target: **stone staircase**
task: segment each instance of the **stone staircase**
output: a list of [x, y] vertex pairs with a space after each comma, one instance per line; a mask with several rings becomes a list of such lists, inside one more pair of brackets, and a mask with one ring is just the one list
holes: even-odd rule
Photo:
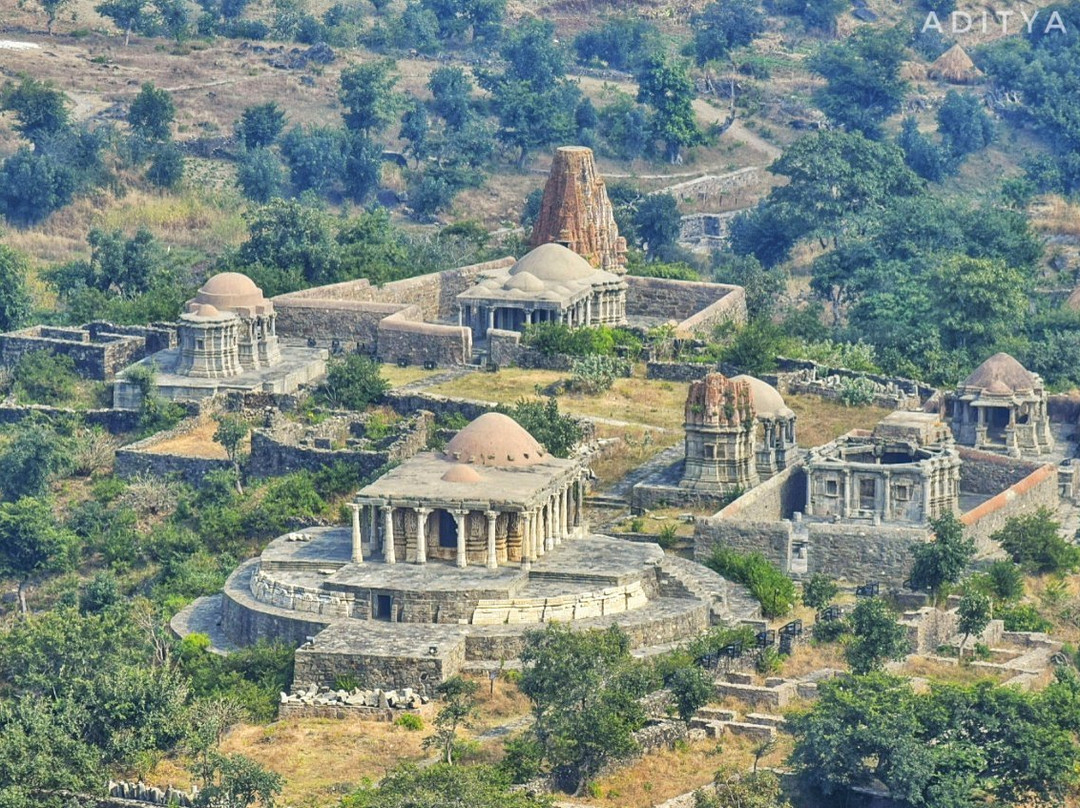
[[732, 710], [710, 707], [702, 707], [689, 722], [690, 729], [702, 731], [708, 738], [721, 738], [726, 735], [749, 738], [758, 742], [765, 742], [775, 739], [777, 732], [785, 726], [786, 721], [783, 716], [767, 713], [754, 712], [746, 714], [740, 721], [739, 714]]
[[756, 623], [761, 621], [760, 606], [745, 587], [731, 582], [709, 569], [686, 559], [666, 554], [658, 563], [658, 581], [661, 594], [667, 597], [695, 597], [711, 604], [711, 622], [715, 624], [750, 621]]

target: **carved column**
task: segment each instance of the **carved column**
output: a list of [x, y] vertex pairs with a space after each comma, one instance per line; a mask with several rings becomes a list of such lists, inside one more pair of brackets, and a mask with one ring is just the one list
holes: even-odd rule
[[352, 562], [355, 564], [363, 564], [362, 538], [360, 516], [361, 505], [350, 502], [349, 506], [352, 511]]
[[544, 547], [546, 552], [550, 552], [554, 547], [554, 536], [553, 517], [554, 513], [553, 502], [550, 497], [544, 506], [545, 512]]
[[385, 564], [396, 564], [396, 552], [393, 529], [393, 507], [389, 505], [383, 507], [384, 530], [383, 545], [383, 552]]
[[463, 568], [467, 567], [466, 537], [468, 511], [456, 510], [452, 512], [455, 520], [457, 532], [456, 559], [456, 563], [458, 567]]
[[427, 544], [426, 526], [427, 518], [431, 511], [429, 508], [417, 507], [415, 511], [417, 515], [418, 522], [417, 529], [416, 564], [425, 564], [427, 560], [426, 556]]
[[534, 513], [532, 529], [534, 554], [536, 558], [542, 557], [545, 553], [545, 546], [543, 529], [544, 521], [544, 510], [542, 505]]
[[575, 526], [583, 528], [585, 524], [584, 515], [584, 497], [585, 483], [584, 478], [579, 478], [576, 485], [577, 501], [577, 508], [575, 516]]
[[488, 511], [484, 514], [487, 518], [487, 567], [495, 570], [498, 566], [496, 551], [496, 521], [499, 513], [492, 511]]
[[376, 551], [379, 537], [378, 530], [378, 509], [372, 505], [367, 505], [367, 514], [369, 523], [368, 527], [369, 549], [373, 555]]

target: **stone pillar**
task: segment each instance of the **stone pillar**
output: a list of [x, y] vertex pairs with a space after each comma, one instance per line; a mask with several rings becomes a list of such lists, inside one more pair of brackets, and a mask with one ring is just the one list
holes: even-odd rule
[[545, 512], [544, 547], [545, 551], [550, 552], [554, 547], [554, 536], [553, 517], [554, 513], [553, 502], [550, 497], [544, 506]]
[[467, 566], [466, 536], [468, 511], [456, 510], [452, 512], [455, 520], [457, 531], [456, 558], [456, 563], [458, 567], [463, 568]]
[[495, 311], [494, 307], [488, 307], [488, 330], [495, 328]]
[[562, 541], [564, 533], [564, 500], [563, 491], [560, 490], [555, 493], [553, 500], [553, 520], [554, 546], [559, 546]]
[[360, 515], [361, 505], [350, 502], [349, 506], [352, 511], [352, 563], [359, 564], [363, 563], [362, 539]]
[[383, 552], [385, 564], [396, 564], [396, 551], [393, 530], [393, 507], [389, 505], [383, 507], [384, 530], [383, 545]]
[[842, 516], [847, 518], [850, 514], [851, 504], [851, 488], [852, 476], [850, 470], [845, 470], [843, 475], [844, 495], [842, 506]]
[[580, 478], [577, 482], [576, 488], [577, 498], [577, 508], [575, 516], [575, 526], [583, 528], [585, 524], [584, 515], [584, 498], [585, 482], [584, 478]]
[[534, 557], [538, 558], [545, 554], [545, 545], [543, 532], [544, 514], [543, 506], [541, 506], [535, 511], [534, 511], [532, 529]]
[[462, 304], [458, 304], [458, 324], [461, 328], [464, 324], [464, 313]]
[[426, 527], [427, 518], [431, 511], [427, 508], [419, 507], [415, 509], [418, 519], [416, 553], [416, 564], [425, 564], [427, 560], [426, 555], [426, 546], [427, 542]]
[[369, 523], [368, 530], [370, 552], [375, 553], [378, 542], [378, 536], [377, 507], [368, 504], [367, 511]]
[[527, 570], [531, 568], [532, 555], [531, 536], [530, 527], [532, 519], [532, 513], [527, 510], [519, 514], [521, 528], [521, 564], [523, 569]]
[[563, 538], [568, 538], [570, 534], [570, 519], [571, 493], [569, 487], [562, 489], [560, 500], [561, 533]]
[[887, 470], [883, 472], [883, 502], [881, 511], [882, 519], [887, 521], [890, 517], [891, 503], [891, 472]]
[[498, 566], [496, 551], [496, 521], [499, 513], [492, 511], [488, 511], [484, 514], [487, 518], [487, 567], [495, 570]]
[[806, 471], [806, 487], [804, 512], [806, 516], [812, 516], [813, 514], [812, 498], [813, 482], [813, 475], [812, 470], [808, 468]]

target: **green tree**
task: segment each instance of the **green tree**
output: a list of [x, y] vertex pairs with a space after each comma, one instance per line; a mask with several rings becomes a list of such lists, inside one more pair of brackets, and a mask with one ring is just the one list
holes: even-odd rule
[[367, 135], [377, 133], [394, 119], [397, 99], [394, 89], [397, 79], [395, 62], [387, 59], [350, 66], [341, 72], [339, 98], [346, 110], [343, 116], [347, 128]]
[[1024, 584], [1022, 568], [1014, 562], [1007, 560], [999, 560], [992, 563], [986, 573], [991, 594], [999, 602], [1010, 602], [1018, 600], [1024, 595]]
[[245, 109], [236, 125], [236, 133], [243, 143], [246, 149], [252, 150], [271, 146], [277, 139], [283, 130], [286, 122], [286, 114], [275, 101], [250, 106]]
[[701, 668], [695, 665], [677, 668], [667, 679], [666, 686], [671, 692], [680, 717], [685, 722], [689, 722], [701, 707], [708, 703], [713, 694], [714, 688], [712, 677]]
[[957, 629], [963, 636], [960, 645], [959, 654], [962, 658], [964, 649], [970, 636], [981, 634], [991, 620], [991, 603], [989, 597], [981, 593], [975, 592], [968, 592], [962, 598], [958, 607], [958, 620]]
[[359, 133], [352, 133], [346, 140], [344, 156], [343, 185], [345, 194], [356, 203], [363, 203], [378, 189], [381, 173], [381, 147], [369, 138]]
[[964, 536], [964, 526], [953, 513], [949, 512], [930, 522], [935, 535], [932, 541], [913, 545], [912, 549], [913, 563], [909, 581], [914, 589], [928, 591], [936, 600], [943, 585], [957, 582], [975, 552], [974, 542]]
[[953, 256], [943, 261], [934, 268], [931, 279], [936, 319], [945, 347], [968, 350], [978, 355], [992, 348], [1000, 337], [1024, 323], [1029, 305], [1024, 289], [1028, 287], [1028, 280], [1023, 272], [999, 259]]
[[117, 27], [124, 32], [125, 38], [124, 42], [126, 48], [129, 44], [131, 32], [140, 24], [144, 17], [149, 0], [105, 0], [94, 7], [97, 13], [112, 20]]
[[830, 120], [853, 132], [859, 132], [869, 138], [878, 139], [882, 121], [899, 110], [908, 85], [900, 76], [907, 33], [899, 27], [889, 29], [861, 28], [842, 42], [825, 45], [809, 59], [808, 66], [826, 79], [826, 85], [814, 93], [815, 101]]
[[236, 181], [245, 197], [258, 204], [266, 204], [276, 197], [280, 196], [284, 185], [284, 177], [281, 162], [270, 149], [263, 147], [248, 150], [241, 158], [237, 168]]
[[389, 388], [389, 383], [381, 374], [380, 365], [373, 359], [353, 353], [340, 360], [333, 361], [327, 371], [326, 378], [316, 390], [316, 398], [327, 406], [361, 411], [379, 400]]
[[698, 791], [695, 796], [695, 808], [791, 808], [791, 804], [786, 798], [779, 779], [773, 771], [740, 772], [724, 767], [715, 774], [712, 791]]
[[26, 404], [42, 404], [56, 406], [64, 405], [74, 396], [78, 382], [74, 361], [70, 357], [56, 354], [47, 350], [35, 350], [22, 355], [12, 371], [13, 389], [19, 401]]
[[461, 129], [472, 115], [471, 100], [473, 85], [467, 73], [462, 68], [454, 66], [441, 66], [432, 71], [427, 86], [433, 97], [431, 104], [432, 110], [445, 121], [450, 129]]
[[991, 541], [997, 542], [1016, 564], [1034, 573], [1070, 573], [1080, 567], [1080, 549], [1063, 539], [1060, 533], [1061, 527], [1047, 508], [1041, 508], [1034, 513], [1009, 518], [1000, 530], [991, 535]]
[[456, 675], [439, 684], [436, 688], [436, 693], [440, 698], [442, 705], [434, 720], [436, 733], [424, 740], [425, 747], [434, 747], [440, 750], [444, 762], [448, 765], [454, 764], [453, 751], [459, 728], [468, 728], [476, 713], [476, 702], [475, 697], [479, 686], [475, 681]]
[[556, 398], [548, 397], [545, 401], [521, 399], [511, 407], [500, 407], [499, 410], [507, 414], [515, 420], [555, 457], [568, 457], [581, 440], [583, 435], [581, 426], [573, 416], [560, 412]]
[[15, 154], [4, 161], [0, 174], [0, 213], [12, 223], [25, 226], [38, 223], [71, 201], [76, 187], [76, 180], [71, 170], [51, 157], [25, 148], [20, 148]]
[[635, 75], [638, 86], [637, 102], [649, 105], [653, 111], [651, 126], [653, 136], [665, 142], [669, 162], [673, 164], [681, 162], [681, 149], [700, 143], [702, 138], [692, 106], [694, 86], [685, 63], [662, 56], [653, 56], [645, 61]]
[[766, 268], [752, 255], [736, 255], [729, 250], [713, 251], [710, 260], [713, 280], [720, 283], [728, 283], [743, 287], [746, 298], [747, 313], [751, 319], [770, 318], [780, 298], [786, 290], [789, 275], [785, 268], [777, 266]]
[[[328, 220], [322, 212], [292, 200], [274, 199], [269, 203], [246, 213], [245, 218], [248, 230], [248, 239], [239, 247], [238, 258], [243, 265], [249, 267], [260, 265], [273, 268], [280, 273], [294, 271], [309, 284], [325, 284], [338, 280], [340, 257]], [[297, 288], [266, 289], [266, 294], [277, 294]]]
[[24, 77], [18, 85], [7, 81], [0, 92], [0, 110], [13, 112], [18, 122], [14, 127], [18, 132], [37, 146], [50, 137], [56, 136], [70, 126], [70, 121], [67, 96], [50, 82]]
[[240, 463], [242, 456], [242, 450], [251, 430], [250, 423], [241, 416], [225, 414], [215, 416], [218, 425], [212, 439], [223, 447], [229, 459], [232, 463], [236, 478], [237, 494], [244, 495], [240, 479], [241, 474]]
[[765, 18], [756, 0], [734, 0], [730, 2], [711, 2], [691, 18], [694, 54], [699, 64], [726, 58], [732, 49], [748, 45], [765, 30]]
[[23, 497], [36, 497], [45, 495], [53, 479], [65, 468], [68, 459], [64, 444], [53, 429], [43, 423], [32, 423], [24, 426], [4, 448], [0, 458], [0, 491], [5, 499], [13, 501]]
[[150, 142], [163, 142], [171, 139], [171, 127], [176, 111], [171, 95], [165, 90], [156, 88], [152, 82], [145, 82], [140, 91], [129, 107], [127, 119], [133, 134]]
[[644, 716], [639, 699], [650, 685], [629, 653], [629, 640], [616, 626], [606, 630], [575, 631], [562, 624], [550, 623], [543, 629], [527, 632], [521, 658], [523, 671], [519, 686], [531, 703], [535, 721], [531, 730], [543, 762], [564, 773], [573, 793], [579, 794], [590, 777], [596, 774], [605, 763], [625, 757], [637, 748], [632, 733], [644, 724]]
[[901, 132], [897, 139], [897, 143], [904, 152], [905, 163], [917, 174], [924, 179], [931, 182], [938, 182], [943, 179], [949, 167], [943, 150], [928, 137], [919, 131], [917, 119], [913, 116], [907, 116], [903, 119]]
[[406, 150], [413, 158], [417, 167], [429, 154], [430, 146], [431, 130], [429, 117], [425, 105], [418, 99], [412, 98], [402, 119], [402, 123], [399, 136], [408, 143]]
[[845, 649], [845, 658], [856, 674], [863, 674], [880, 669], [886, 661], [903, 658], [909, 651], [906, 629], [897, 623], [895, 615], [886, 602], [878, 598], [869, 598], [859, 601], [849, 619], [854, 640]]
[[637, 205], [634, 215], [634, 222], [638, 237], [645, 246], [650, 260], [656, 260], [675, 246], [680, 234], [681, 218], [675, 197], [669, 193], [657, 193], [645, 196]]
[[141, 226], [132, 237], [128, 238], [122, 230], [106, 230], [95, 227], [90, 229], [87, 239], [91, 254], [89, 260], [72, 262], [49, 270], [46, 276], [62, 297], [70, 297], [80, 289], [88, 288], [130, 299], [146, 292], [158, 283], [170, 283], [175, 280], [164, 265], [164, 250], [150, 231]]
[[73, 0], [35, 0], [36, 4], [40, 6], [47, 16], [47, 33], [51, 36], [53, 32], [54, 25], [58, 17], [65, 7], [69, 6]]
[[289, 169], [294, 192], [300, 194], [307, 190], [322, 196], [329, 196], [341, 182], [345, 167], [346, 132], [335, 128], [315, 126], [297, 127], [292, 128], [280, 141], [281, 153]]
[[971, 94], [962, 94], [950, 89], [937, 112], [938, 130], [942, 136], [945, 146], [955, 156], [962, 157], [985, 148], [991, 143], [995, 135], [994, 124], [985, 110], [982, 100]]
[[194, 803], [199, 808], [247, 808], [257, 803], [263, 808], [273, 808], [276, 798], [281, 792], [284, 782], [280, 775], [267, 769], [257, 762], [241, 754], [225, 755], [215, 751], [209, 755], [205, 763], [197, 763], [193, 768], [202, 785]]
[[11, 248], [0, 244], [0, 332], [11, 331], [21, 326], [29, 316], [32, 303], [26, 282], [28, 271], [28, 266], [25, 256]]
[[15, 501], [0, 503], [0, 569], [4, 574], [18, 579], [18, 599], [22, 614], [27, 615], [26, 587], [35, 577], [44, 573], [67, 569], [71, 564], [73, 551], [78, 539], [71, 533], [58, 526], [53, 516], [51, 503], [44, 499], [33, 497], [23, 497]]
[[814, 573], [808, 581], [803, 585], [802, 604], [819, 611], [829, 605], [839, 592], [839, 588], [833, 579], [822, 573]]

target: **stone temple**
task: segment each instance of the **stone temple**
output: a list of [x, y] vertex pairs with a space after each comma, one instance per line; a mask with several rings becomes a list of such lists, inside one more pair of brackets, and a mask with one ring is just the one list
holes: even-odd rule
[[1052, 452], [1054, 447], [1047, 407], [1047, 396], [1041, 377], [1027, 370], [1009, 354], [997, 353], [984, 362], [958, 386], [952, 398], [952, 429], [959, 444], [1005, 453], [1011, 456], [1038, 455]]
[[623, 277], [594, 267], [580, 255], [560, 244], [546, 243], [534, 249], [512, 265], [488, 271], [481, 281], [458, 295], [459, 322], [471, 328], [475, 339], [483, 338], [489, 329], [522, 331], [526, 325], [542, 322], [562, 323], [572, 327], [602, 325], [622, 325], [626, 323], [626, 302], [627, 284]]
[[665, 554], [656, 544], [630, 542], [590, 533], [582, 504], [589, 474], [583, 458], [553, 459], [528, 432], [506, 416], [487, 413], [459, 432], [442, 451], [417, 454], [358, 493], [351, 528], [315, 528], [277, 538], [259, 557], [241, 565], [228, 580], [223, 595], [198, 601], [178, 618], [190, 630], [207, 631], [223, 646], [271, 638], [297, 644], [295, 682], [331, 686], [337, 676], [350, 675], [367, 688], [413, 688], [423, 693], [462, 669], [492, 667], [519, 656], [525, 631], [557, 619], [584, 628], [619, 625], [642, 652], [691, 637], [715, 624], [759, 619], [758, 607], [744, 589], [689, 561]]
[[[158, 390], [164, 398], [179, 401], [193, 401], [211, 397], [221, 392], [245, 392], [288, 393], [325, 373], [326, 351], [298, 345], [280, 345], [277, 333], [275, 308], [251, 279], [240, 273], [228, 272], [212, 276], [186, 304], [177, 326], [177, 346], [156, 352], [136, 364], [155, 367]], [[141, 396], [140, 389], [121, 372], [114, 387], [114, 406], [123, 409], [137, 409]]]

